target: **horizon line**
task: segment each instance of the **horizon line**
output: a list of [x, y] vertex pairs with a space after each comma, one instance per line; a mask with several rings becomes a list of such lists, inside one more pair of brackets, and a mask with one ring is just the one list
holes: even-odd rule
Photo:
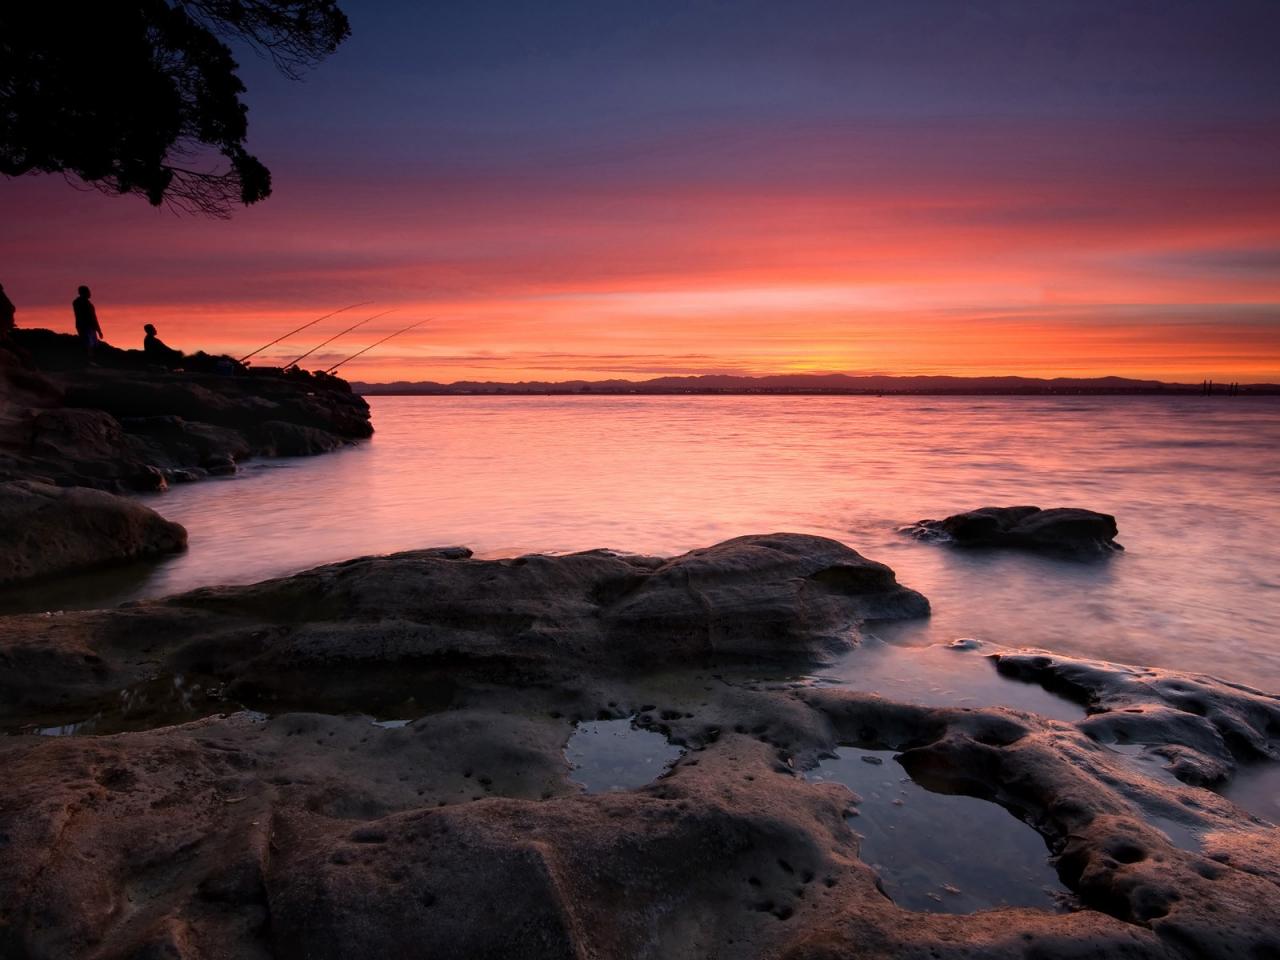
[[809, 381], [840, 378], [853, 381], [880, 380], [914, 381], [929, 380], [957, 381], [963, 383], [1002, 381], [1019, 381], [1031, 384], [1123, 382], [1128, 384], [1193, 389], [1209, 384], [1226, 388], [1233, 384], [1242, 387], [1267, 387], [1280, 388], [1280, 383], [1264, 380], [1202, 378], [1199, 382], [1173, 381], [1119, 374], [1109, 374], [1092, 376], [1003, 374], [966, 375], [943, 374], [848, 373], [840, 371], [822, 372], [747, 374], [722, 373], [666, 374], [641, 378], [629, 377], [503, 380], [470, 378], [448, 381], [431, 379], [378, 381], [351, 379], [352, 385], [375, 387], [416, 387], [432, 385], [446, 388], [466, 384], [506, 386], [544, 385], [626, 384], [641, 386], [658, 382], [691, 382], [711, 380], [749, 381], [754, 382], [789, 379], [799, 381]]

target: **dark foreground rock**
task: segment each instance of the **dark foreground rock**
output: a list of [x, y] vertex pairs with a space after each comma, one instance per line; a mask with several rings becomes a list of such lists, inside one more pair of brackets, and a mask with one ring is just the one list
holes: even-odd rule
[[1041, 509], [1034, 506], [986, 507], [950, 516], [942, 520], [922, 520], [906, 528], [906, 532], [921, 539], [940, 540], [964, 547], [1009, 547], [1046, 553], [1081, 557], [1100, 556], [1124, 549], [1115, 541], [1118, 531], [1114, 516], [1076, 508]]
[[[341, 709], [376, 698], [389, 705], [411, 696], [427, 676], [438, 682], [555, 682], [585, 667], [608, 671], [678, 667], [713, 658], [809, 663], [855, 644], [861, 622], [924, 616], [929, 608], [924, 596], [898, 584], [892, 570], [830, 539], [791, 534], [740, 538], [670, 559], [592, 551], [564, 556], [529, 556], [497, 561], [474, 561], [463, 547], [353, 560], [250, 586], [208, 588], [158, 601], [129, 604], [119, 610], [66, 613], [51, 619], [17, 616], [0, 619], [0, 723], [54, 707], [89, 711], [156, 672], [208, 676], [244, 701], [269, 707], [278, 703]], [[56, 684], [41, 684], [44, 673], [57, 677]]]
[[44, 330], [18, 330], [10, 348], [0, 347], [0, 386], [11, 386], [0, 414], [0, 479], [43, 479], [62, 485], [81, 485], [118, 492], [159, 489], [168, 483], [222, 474], [250, 457], [312, 455], [334, 450], [372, 435], [367, 404], [337, 377], [231, 367], [233, 374], [216, 372], [213, 362], [176, 371], [146, 363], [141, 353], [102, 346], [89, 366], [76, 339]]
[[0, 483], [0, 565], [0, 586], [177, 552], [186, 547], [187, 535], [183, 526], [165, 519], [141, 503], [98, 490], [79, 487], [61, 488], [38, 482], [14, 481]]
[[[1091, 712], [1075, 724], [999, 708], [928, 708], [804, 680], [807, 665], [855, 639], [862, 620], [921, 614], [927, 607], [885, 568], [818, 537], [746, 537], [670, 560], [605, 553], [476, 562], [459, 548], [353, 561], [250, 587], [205, 590], [114, 610], [0, 619], [0, 724], [89, 722], [102, 736], [0, 737], [0, 957], [354, 958], [363, 957], [680, 958], [1261, 958], [1280, 952], [1280, 846], [1276, 828], [1239, 810], [1187, 772], [1212, 769], [1230, 779], [1236, 765], [1280, 749], [1280, 700], [1217, 680], [1000, 650], [992, 667], [1070, 694]], [[909, 912], [888, 899], [859, 853], [856, 794], [801, 774], [840, 745], [900, 751], [899, 762], [923, 785], [996, 802], [1040, 832], [1078, 906], [1067, 912], [1007, 907], [970, 915]], [[629, 717], [686, 749], [670, 771], [639, 790], [587, 795], [573, 783], [563, 750], [576, 721]], [[1161, 753], [1171, 768], [1156, 777], [1110, 744], [1121, 735]], [[1174, 820], [1199, 839], [1179, 847], [1155, 824]], [[403, 727], [374, 726], [371, 717], [416, 718]]]

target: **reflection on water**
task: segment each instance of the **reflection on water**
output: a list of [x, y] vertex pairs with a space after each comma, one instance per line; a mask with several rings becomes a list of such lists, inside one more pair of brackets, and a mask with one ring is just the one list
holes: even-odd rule
[[571, 779], [582, 786], [587, 793], [615, 792], [636, 789], [654, 781], [679, 758], [683, 750], [667, 741], [662, 734], [635, 726], [630, 718], [578, 723], [565, 748], [565, 755], [572, 769]]
[[966, 913], [1003, 906], [1021, 906], [1055, 910], [1069, 902], [1069, 893], [1059, 882], [1044, 841], [1037, 832], [994, 803], [971, 797], [930, 792], [912, 780], [893, 758], [893, 751], [840, 748], [836, 757], [826, 759], [806, 776], [812, 781], [841, 783], [860, 798], [850, 824], [860, 838], [859, 857], [878, 872], [884, 891], [901, 907], [919, 911]]
[[1280, 763], [1268, 762], [1239, 768], [1235, 776], [1222, 791], [1223, 795], [1243, 809], [1275, 825], [1280, 826]]
[[18, 728], [7, 732], [50, 736], [97, 735], [147, 729], [186, 722], [239, 709], [240, 705], [226, 699], [221, 684], [214, 678], [185, 674], [167, 674], [151, 678], [122, 689], [101, 703], [90, 715], [71, 720], [63, 716], [30, 719]]
[[[459, 543], [487, 556], [600, 547], [669, 554], [742, 534], [789, 530], [833, 536], [894, 567], [902, 581], [923, 591], [933, 602], [933, 620], [903, 627], [885, 638], [916, 645], [964, 636], [1124, 661], [1201, 670], [1280, 691], [1280, 576], [1280, 401], [1243, 398], [547, 397], [373, 398], [376, 435], [368, 444], [323, 457], [252, 464], [236, 479], [178, 486], [150, 502], [190, 530], [190, 551], [106, 592], [113, 599], [164, 594], [211, 583], [246, 582], [352, 556]], [[916, 542], [896, 532], [904, 523], [992, 503], [1082, 506], [1117, 514], [1125, 553], [1104, 563], [1080, 563], [1002, 552], [964, 552]], [[102, 603], [104, 593], [46, 601], [25, 590], [27, 609]]]
[[1045, 690], [1040, 686], [1008, 678], [997, 672], [993, 663], [979, 648], [963, 642], [947, 646], [908, 647], [881, 642], [873, 638], [846, 655], [822, 673], [822, 677], [839, 680], [844, 688], [878, 694], [890, 699], [929, 706], [975, 707], [1000, 705], [1066, 721], [1076, 721], [1086, 715], [1082, 707]]

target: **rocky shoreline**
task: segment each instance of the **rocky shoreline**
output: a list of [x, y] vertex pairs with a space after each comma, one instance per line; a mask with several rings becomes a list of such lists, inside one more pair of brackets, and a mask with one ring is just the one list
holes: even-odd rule
[[[924, 707], [813, 680], [812, 671], [858, 647], [868, 623], [927, 615], [929, 603], [883, 566], [832, 540], [792, 534], [745, 537], [670, 559], [601, 552], [481, 561], [459, 547], [353, 560], [250, 586], [209, 588], [107, 610], [0, 618], [0, 766], [10, 787], [0, 799], [0, 955], [19, 957], [791, 957], [1265, 957], [1280, 953], [1280, 832], [1219, 794], [1242, 766], [1280, 759], [1280, 698], [1208, 677], [959, 643], [953, 655], [1072, 700], [1083, 714], [1075, 723], [1002, 707]], [[997, 805], [1038, 832], [1073, 903], [1061, 911], [1006, 907], [958, 915], [905, 910], [887, 897], [874, 870], [859, 857], [858, 794], [804, 776], [839, 748], [890, 750], [915, 783]], [[564, 748], [581, 724], [611, 718], [660, 736], [684, 752], [636, 789], [591, 794], [574, 782]], [[98, 735], [32, 736], [37, 728]]]
[[253, 457], [314, 455], [335, 450], [373, 435], [368, 406], [338, 377], [230, 367], [233, 373], [219, 372], [213, 358], [193, 359], [192, 369], [175, 371], [148, 363], [141, 353], [101, 346], [88, 366], [77, 338], [36, 329], [14, 331], [9, 343], [0, 343], [0, 516], [18, 535], [0, 542], [0, 586], [98, 568], [184, 549], [187, 537], [149, 508], [121, 495], [164, 490], [171, 484], [236, 473], [239, 464]]
[[[353, 957], [708, 958], [1228, 958], [1280, 956], [1280, 830], [1224, 796], [1242, 771], [1280, 762], [1280, 697], [1214, 678], [957, 641], [956, 664], [1036, 687], [1079, 708], [1077, 720], [997, 706], [929, 706], [857, 691], [821, 672], [832, 662], [850, 663], [875, 623], [928, 616], [930, 603], [884, 566], [831, 539], [782, 533], [739, 538], [669, 559], [605, 551], [478, 561], [462, 546], [360, 558], [248, 586], [213, 587], [109, 609], [0, 616], [0, 956], [19, 958], [349, 958]], [[87, 370], [57, 335], [29, 331], [21, 351], [0, 350], [0, 522], [0, 582], [17, 583], [183, 548], [186, 531], [123, 494], [231, 471], [246, 457], [321, 453], [370, 435], [367, 406], [338, 380], [265, 373], [238, 377], [148, 368], [127, 353]], [[936, 795], [969, 797], [1010, 814], [998, 829], [1033, 829], [1065, 895], [1061, 902], [957, 912], [902, 907], [864, 855], [859, 817], [877, 815], [872, 799], [814, 773], [845, 750], [888, 753], [909, 782]], [[1082, 510], [988, 507], [906, 529], [960, 547], [1012, 547], [1089, 560], [1117, 551], [1115, 518]], [[616, 747], [628, 783], [601, 791], [585, 787], [569, 758], [576, 736], [602, 722], [660, 742], [666, 760], [638, 762]]]

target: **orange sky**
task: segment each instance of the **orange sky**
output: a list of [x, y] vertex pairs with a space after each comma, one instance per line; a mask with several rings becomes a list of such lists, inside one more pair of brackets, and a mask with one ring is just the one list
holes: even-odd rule
[[[943, 126], [864, 141], [790, 129], [784, 142], [727, 131], [712, 155], [757, 142], [752, 166], [718, 178], [711, 163], [623, 176], [609, 166], [540, 168], [524, 174], [396, 168], [347, 183], [307, 169], [280, 180], [274, 198], [223, 223], [183, 219], [129, 200], [74, 190], [56, 177], [0, 182], [0, 202], [8, 211], [1, 280], [19, 308], [18, 323], [69, 330], [75, 285], [91, 284], [109, 342], [137, 346], [149, 320], [172, 345], [242, 354], [305, 320], [358, 300], [375, 301], [365, 312], [396, 310], [311, 358], [329, 364], [421, 316], [437, 319], [343, 369], [352, 380], [642, 378], [672, 373], [837, 371], [912, 374], [1126, 375], [1176, 380], [1280, 381], [1280, 175], [1258, 155], [1280, 145], [1275, 128], [1159, 125], [1149, 129]], [[262, 356], [265, 362], [284, 362], [361, 317], [355, 310], [317, 326]], [[673, 156], [694, 149], [676, 142]]]

